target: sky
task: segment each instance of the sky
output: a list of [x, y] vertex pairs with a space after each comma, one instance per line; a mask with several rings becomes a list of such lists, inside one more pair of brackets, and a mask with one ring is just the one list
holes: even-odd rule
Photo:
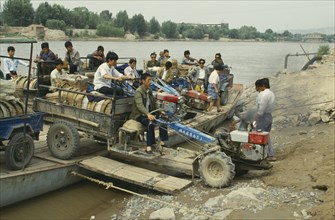
[[[124, 0], [120, 1], [108, 0], [68, 0], [64, 1], [58, 0], [47, 0], [50, 5], [56, 4], [63, 5], [65, 8], [72, 9], [76, 7], [86, 7], [89, 11], [100, 12], [104, 10], [108, 10], [113, 13], [113, 18], [120, 11], [126, 10], [129, 18], [136, 14], [142, 14], [148, 22], [153, 16], [161, 23], [169, 20], [178, 23], [182, 22], [189, 23], [203, 23], [207, 24], [228, 23], [230, 29], [235, 28], [239, 28], [245, 25], [255, 27], [258, 31], [263, 32], [270, 27], [274, 31], [278, 31], [298, 29], [312, 29], [330, 27], [335, 27], [335, 0], [292, 0], [288, 1], [278, 0], [265, 0], [261, 1], [251, 0], [236, 0], [232, 1], [226, 0], [215, 1], [199, 0], [182, 0], [178, 1], [162, 0]], [[34, 0], [30, 0], [35, 10], [40, 3], [46, 1]]]

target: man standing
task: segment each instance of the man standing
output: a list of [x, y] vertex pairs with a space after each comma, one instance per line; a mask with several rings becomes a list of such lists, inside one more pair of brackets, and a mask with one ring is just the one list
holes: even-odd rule
[[[106, 56], [106, 62], [100, 65], [95, 73], [93, 82], [95, 90], [106, 95], [109, 95], [114, 94], [114, 89], [111, 84], [112, 80], [121, 81], [124, 79], [134, 79], [133, 77], [129, 77], [125, 76], [116, 70], [115, 67], [117, 64], [118, 56], [116, 53], [112, 52], [108, 52]], [[124, 93], [122, 89], [123, 88], [116, 87], [116, 95], [123, 95]]]
[[[260, 84], [259, 90], [261, 91], [259, 95], [258, 96], [258, 106], [256, 116], [256, 130], [260, 130], [259, 129], [263, 131], [270, 132], [272, 127], [272, 112], [274, 109], [275, 100], [275, 96], [273, 92], [270, 90], [270, 85], [269, 80], [268, 78], [264, 78], [260, 80]], [[269, 136], [268, 149], [268, 160], [271, 161], [275, 161], [274, 153], [272, 143], [270, 138]]]
[[80, 56], [78, 51], [74, 49], [72, 44], [70, 41], [66, 41], [65, 43], [65, 47], [67, 51], [65, 55], [65, 59], [63, 60], [67, 61], [69, 70], [69, 73], [72, 74], [80, 72]]
[[39, 70], [42, 75], [49, 75], [50, 73], [55, 67], [54, 61], [58, 60], [57, 59], [57, 56], [50, 50], [48, 42], [43, 42], [41, 45], [41, 49], [42, 49], [39, 55], [34, 61], [36, 63], [37, 63]]
[[[138, 88], [135, 93], [134, 104], [129, 118], [138, 121], [142, 124], [147, 127], [147, 139], [146, 137], [147, 142], [146, 153], [152, 153], [152, 148], [156, 144], [155, 139], [155, 135], [154, 131], [155, 127], [153, 122], [156, 118], [152, 113], [156, 108], [156, 102], [154, 97], [150, 88], [152, 77], [146, 73], [141, 74], [141, 81], [142, 85]], [[168, 141], [168, 136], [167, 129], [166, 125], [161, 125], [159, 128], [159, 134], [161, 141], [161, 146], [164, 146], [164, 141]], [[163, 116], [166, 113], [162, 111], [160, 112]]]

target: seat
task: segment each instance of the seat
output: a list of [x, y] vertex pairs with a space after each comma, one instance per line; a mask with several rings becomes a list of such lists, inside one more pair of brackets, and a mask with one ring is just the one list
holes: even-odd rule
[[146, 127], [139, 122], [135, 120], [129, 119], [131, 120], [126, 121], [123, 125], [119, 130], [119, 143], [124, 146], [124, 150], [126, 151], [127, 149], [127, 145], [130, 140], [139, 141], [141, 134], [144, 138], [144, 132], [146, 131]]

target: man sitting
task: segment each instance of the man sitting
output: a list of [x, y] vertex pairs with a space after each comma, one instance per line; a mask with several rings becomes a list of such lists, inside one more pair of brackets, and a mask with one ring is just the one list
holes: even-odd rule
[[98, 46], [96, 50], [91, 54], [90, 53], [87, 57], [89, 58], [89, 69], [94, 70], [98, 68], [99, 66], [105, 62], [104, 47], [102, 46]]
[[[155, 127], [153, 123], [156, 118], [152, 113], [156, 108], [156, 101], [153, 95], [150, 87], [152, 78], [149, 74], [143, 73], [141, 76], [141, 81], [142, 85], [136, 90], [135, 95], [132, 111], [129, 118], [138, 121], [143, 125], [147, 127], [147, 139], [146, 137], [147, 143], [146, 152], [151, 154], [152, 148], [156, 144], [155, 137], [155, 133], [154, 131]], [[166, 125], [161, 125], [159, 128], [159, 132], [160, 138], [162, 142], [159, 144], [164, 145], [164, 141], [168, 141], [168, 134]], [[161, 115], [165, 115], [165, 111], [160, 111]]]
[[[114, 94], [114, 88], [112, 88], [112, 80], [119, 81], [121, 81], [127, 79], [135, 79], [132, 77], [125, 76], [116, 70], [115, 67], [117, 64], [118, 56], [116, 53], [112, 52], [108, 52], [106, 58], [106, 62], [100, 65], [95, 73], [94, 78], [93, 85], [94, 83], [94, 88], [96, 91], [106, 95], [110, 95]], [[124, 90], [123, 92], [122, 88], [116, 87], [116, 95], [124, 95]]]

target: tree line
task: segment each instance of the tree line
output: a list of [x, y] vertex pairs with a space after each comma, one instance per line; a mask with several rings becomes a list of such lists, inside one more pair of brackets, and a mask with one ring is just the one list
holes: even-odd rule
[[[85, 7], [77, 7], [71, 10], [64, 8], [64, 6], [57, 4], [50, 5], [48, 2], [40, 3], [35, 11], [30, 0], [8, 0], [3, 4], [3, 9], [0, 13], [0, 20], [3, 25], [14, 26], [28, 26], [32, 24], [40, 24], [52, 29], [57, 29], [62, 30], [69, 36], [73, 36], [73, 29], [96, 29], [96, 35], [106, 37], [123, 37], [126, 33], [130, 33], [134, 35], [138, 38], [142, 38], [148, 35], [152, 35], [155, 40], [161, 37], [171, 39], [203, 39], [205, 35], [210, 39], [217, 40], [221, 38], [240, 39], [245, 40], [252, 39], [268, 41], [303, 41], [303, 34], [293, 34], [287, 30], [282, 33], [277, 33], [269, 28], [263, 33], [259, 32], [254, 26], [243, 26], [238, 29], [229, 29], [228, 25], [224, 24], [213, 26], [201, 25], [196, 25], [185, 23], [177, 23], [170, 21], [165, 21], [160, 24], [154, 16], [148, 21], [145, 20], [143, 15], [139, 13], [129, 18], [126, 10], [118, 12], [115, 16], [108, 10], [101, 11], [100, 13], [91, 12]], [[321, 39], [328, 42], [334, 42], [335, 36], [323, 34]]]

